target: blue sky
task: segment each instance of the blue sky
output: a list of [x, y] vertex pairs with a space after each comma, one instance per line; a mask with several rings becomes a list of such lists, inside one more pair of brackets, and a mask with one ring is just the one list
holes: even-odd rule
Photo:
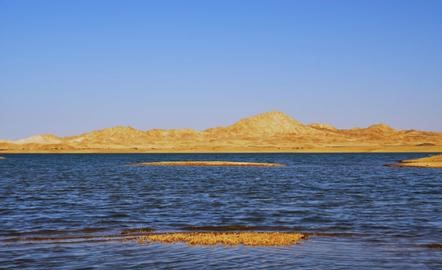
[[328, 0], [320, 1], [256, 0], [188, 1], [126, 1], [94, 0], [80, 1], [0, 0], [0, 139], [15, 139], [41, 133], [52, 133], [65, 136], [116, 125], [130, 125], [139, 129], [188, 127], [199, 129], [229, 124], [242, 117], [270, 110], [280, 110], [305, 123], [322, 122], [345, 128], [384, 122], [401, 129], [411, 128], [442, 131], [442, 1], [419, 0], [349, 1]]

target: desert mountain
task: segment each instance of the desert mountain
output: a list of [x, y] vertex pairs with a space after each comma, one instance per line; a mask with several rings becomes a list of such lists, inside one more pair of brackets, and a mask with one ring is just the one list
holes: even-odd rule
[[308, 126], [304, 125], [291, 117], [281, 112], [268, 112], [260, 114], [247, 118], [242, 119], [230, 126], [206, 130], [206, 132], [219, 135], [225, 137], [239, 137], [243, 136], [248, 137], [261, 137], [285, 134], [314, 134], [318, 131]]
[[435, 152], [442, 151], [442, 133], [413, 130], [396, 130], [385, 124], [375, 124], [366, 128], [338, 129], [330, 125], [318, 123], [306, 125], [281, 112], [264, 113], [242, 119], [237, 122], [225, 127], [218, 127], [200, 131], [189, 129], [153, 129], [145, 131], [130, 127], [118, 126], [89, 132], [75, 136], [63, 137], [47, 134], [33, 136], [25, 139], [14, 141], [0, 141], [0, 152], [157, 152], [202, 152], [263, 151], [310, 152], [321, 151], [325, 152], [374, 151], [424, 151]]

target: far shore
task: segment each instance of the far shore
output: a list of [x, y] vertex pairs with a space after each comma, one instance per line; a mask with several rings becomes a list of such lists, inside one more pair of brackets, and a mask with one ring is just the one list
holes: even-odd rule
[[442, 146], [417, 146], [413, 145], [383, 146], [360, 146], [356, 145], [352, 146], [339, 145], [333, 146], [304, 147], [300, 146], [296, 147], [279, 147], [268, 145], [270, 146], [251, 146], [247, 147], [223, 146], [191, 147], [193, 148], [181, 147], [137, 148], [92, 148], [72, 149], [48, 148], [40, 149], [36, 148], [32, 149], [0, 149], [0, 154], [78, 154], [83, 153], [87, 154], [126, 153], [177, 153], [442, 153]]

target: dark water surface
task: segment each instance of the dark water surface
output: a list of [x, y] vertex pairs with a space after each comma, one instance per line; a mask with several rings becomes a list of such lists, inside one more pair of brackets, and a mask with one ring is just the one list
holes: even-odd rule
[[[395, 168], [382, 166], [398, 160], [426, 156], [422, 154], [160, 154], [82, 155], [2, 155], [7, 158], [0, 161], [0, 269], [121, 269], [125, 268], [194, 269], [416, 269], [442, 269], [442, 250], [437, 244], [442, 244], [442, 169]], [[291, 230], [316, 233], [300, 244], [289, 247], [190, 247], [183, 244], [141, 244], [134, 240], [124, 240], [121, 236], [134, 235], [139, 228], [153, 228], [160, 231], [192, 229], [192, 226], [210, 226], [202, 229], [224, 229], [216, 226], [236, 226], [240, 229], [256, 226], [260, 230]], [[138, 167], [126, 165], [137, 162], [171, 160], [218, 160], [286, 163], [287, 167], [267, 168], [239, 167]]]

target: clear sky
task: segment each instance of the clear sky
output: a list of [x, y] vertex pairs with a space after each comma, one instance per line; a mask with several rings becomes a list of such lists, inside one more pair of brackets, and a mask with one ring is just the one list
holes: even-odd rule
[[199, 1], [183, 0], [133, 1], [88, 0], [80, 1], [0, 0], [0, 139], [15, 139], [41, 133], [53, 133], [64, 136], [116, 125], [130, 125], [139, 129], [188, 127], [199, 129], [229, 124], [243, 117], [270, 110], [280, 110], [305, 123], [318, 122], [331, 123], [339, 128], [360, 127], [382, 121], [402, 130], [411, 128], [442, 131], [442, 1], [419, 0], [349, 1], [328, 0], [320, 1], [239, 0]]

